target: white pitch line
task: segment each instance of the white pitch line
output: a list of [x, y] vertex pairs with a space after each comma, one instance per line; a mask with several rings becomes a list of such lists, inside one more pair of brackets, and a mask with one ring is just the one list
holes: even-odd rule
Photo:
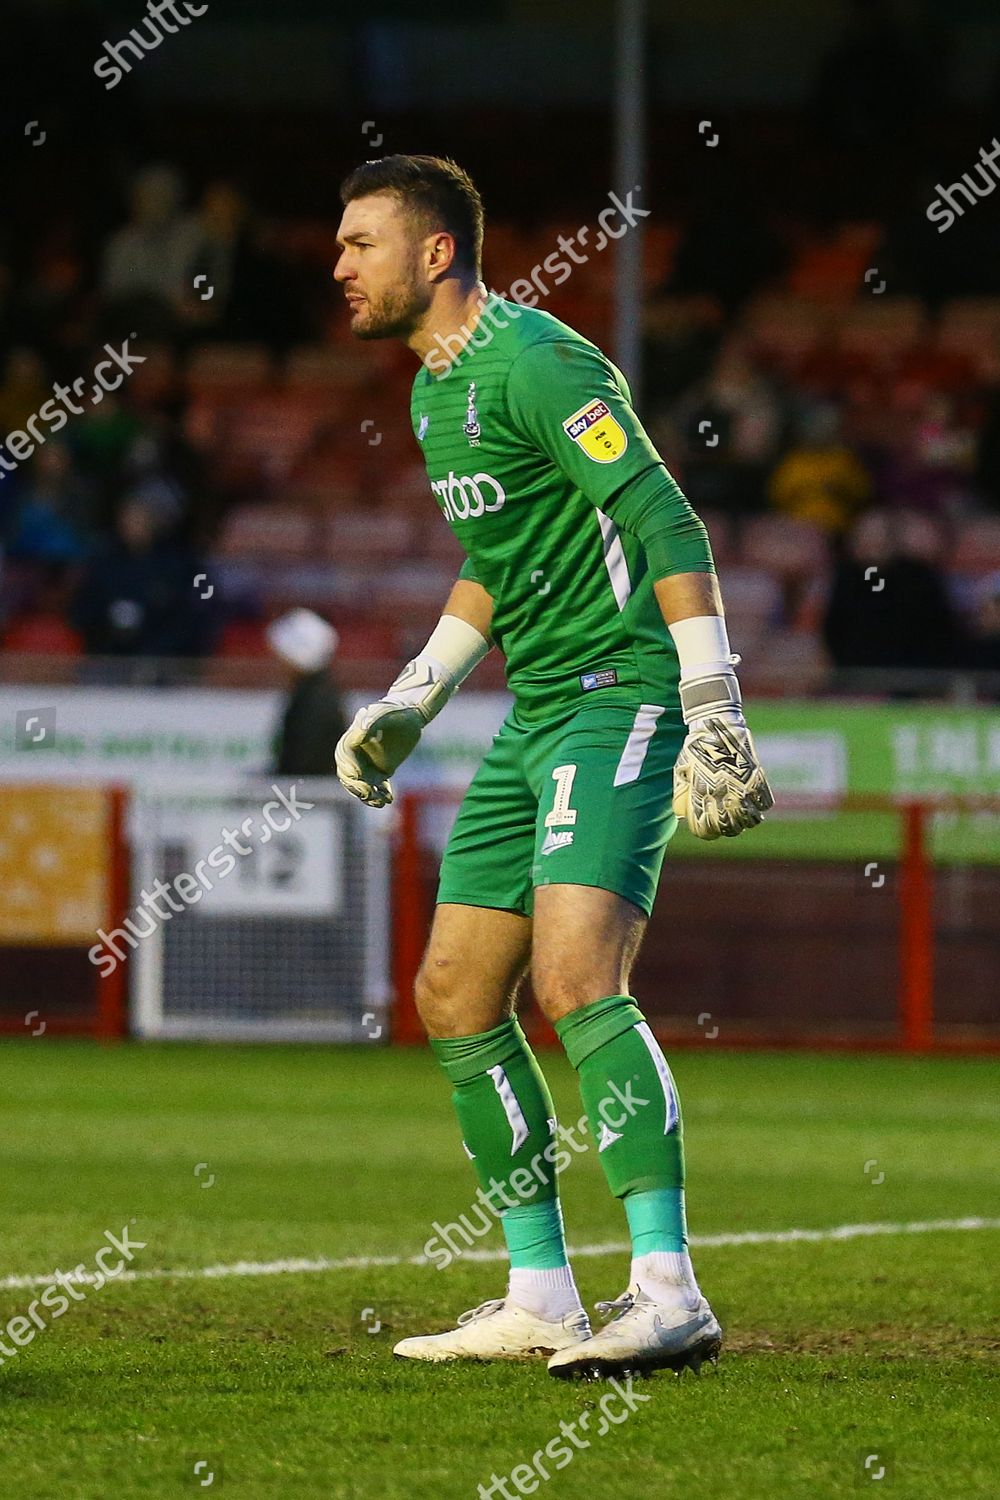
[[[1000, 1230], [1000, 1218], [970, 1218], [890, 1223], [849, 1224], [823, 1229], [792, 1229], [780, 1231], [752, 1231], [690, 1237], [692, 1249], [737, 1247], [751, 1245], [833, 1242], [858, 1238], [942, 1232]], [[112, 1278], [116, 1282], [167, 1280], [207, 1280], [399, 1267], [404, 1265], [427, 1266], [433, 1262], [423, 1255], [410, 1256], [388, 1255], [326, 1259], [293, 1258], [266, 1262], [246, 1261], [194, 1268], [127, 1270]], [[588, 1258], [627, 1253], [631, 1247], [626, 1241], [570, 1247], [569, 1257]], [[9, 1276], [0, 1280], [0, 1290], [19, 1290], [56, 1284], [54, 1274]], [[480, 1262], [506, 1261], [506, 1249], [483, 1249], [464, 1250], [456, 1259]], [[63, 1279], [83, 1286], [95, 1283], [94, 1273], [77, 1274], [65, 1273]]]

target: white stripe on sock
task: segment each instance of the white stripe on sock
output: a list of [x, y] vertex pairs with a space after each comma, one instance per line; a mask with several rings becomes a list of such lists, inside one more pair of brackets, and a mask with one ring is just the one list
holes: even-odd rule
[[657, 1071], [665, 1099], [665, 1121], [664, 1134], [668, 1134], [678, 1123], [679, 1111], [670, 1073], [665, 1057], [647, 1023], [644, 1021], [637, 1024], [635, 1028], [646, 1045]]
[[501, 1103], [512, 1132], [511, 1156], [515, 1155], [519, 1147], [529, 1138], [529, 1128], [514, 1091], [502, 1066], [496, 1065], [488, 1070]]

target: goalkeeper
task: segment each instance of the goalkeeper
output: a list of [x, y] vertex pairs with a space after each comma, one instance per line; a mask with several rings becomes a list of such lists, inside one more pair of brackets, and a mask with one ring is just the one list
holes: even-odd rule
[[[453, 693], [494, 645], [504, 653], [514, 705], [465, 796], [444, 856], [435, 916], [415, 998], [434, 1053], [450, 1081], [466, 1152], [501, 1221], [511, 1260], [507, 1294], [465, 1315], [453, 1331], [402, 1339], [397, 1356], [431, 1361], [549, 1356], [548, 1370], [560, 1377], [697, 1365], [718, 1353], [722, 1332], [696, 1281], [687, 1247], [681, 1111], [670, 1069], [628, 986], [651, 909], [666, 846], [679, 818], [700, 838], [733, 837], [757, 824], [773, 800], [745, 721], [707, 534], [651, 444], [632, 407], [625, 379], [594, 345], [548, 314], [489, 293], [480, 277], [483, 207], [472, 181], [454, 162], [430, 157], [393, 156], [363, 164], [344, 181], [337, 270], [358, 338], [398, 337], [420, 358], [410, 412], [437, 504], [468, 556], [429, 642], [379, 701], [360, 711], [337, 747], [337, 771], [346, 789], [373, 807], [392, 801], [391, 776]], [[554, 1164], [555, 1120], [551, 1094], [514, 1015], [517, 989], [529, 966], [535, 993], [577, 1072], [595, 1146], [612, 1193], [622, 1200], [633, 1244], [628, 1290], [602, 1306], [610, 1321], [593, 1334], [568, 1262]]]

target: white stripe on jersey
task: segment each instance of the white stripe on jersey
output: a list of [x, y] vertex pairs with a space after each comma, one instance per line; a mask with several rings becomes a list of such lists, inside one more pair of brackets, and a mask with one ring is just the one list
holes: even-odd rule
[[619, 611], [623, 611], [631, 596], [632, 586], [625, 555], [619, 536], [619, 529], [612, 519], [598, 509], [596, 511], [603, 539], [604, 560], [610, 579]]

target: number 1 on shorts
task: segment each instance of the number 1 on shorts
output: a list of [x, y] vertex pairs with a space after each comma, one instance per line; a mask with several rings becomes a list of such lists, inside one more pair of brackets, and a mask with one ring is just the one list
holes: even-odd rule
[[556, 783], [556, 791], [552, 810], [546, 814], [544, 822], [546, 827], [571, 826], [577, 822], [577, 811], [569, 806], [573, 782], [578, 768], [576, 764], [569, 764], [555, 768], [551, 774]]

